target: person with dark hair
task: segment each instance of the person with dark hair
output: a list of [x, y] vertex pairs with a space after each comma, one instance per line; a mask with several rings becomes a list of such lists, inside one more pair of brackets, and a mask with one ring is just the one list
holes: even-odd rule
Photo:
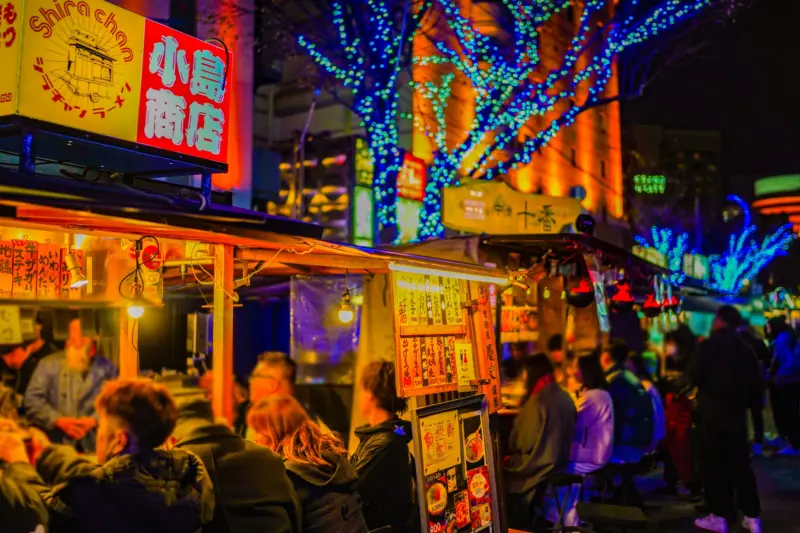
[[503, 371], [504, 382], [517, 380], [520, 376], [524, 359], [528, 353], [527, 349], [528, 349], [527, 343], [519, 342], [517, 343], [511, 343], [509, 346], [509, 357], [504, 359], [501, 363], [501, 367]]
[[650, 445], [653, 437], [654, 414], [652, 401], [640, 381], [626, 366], [629, 350], [625, 342], [619, 339], [615, 339], [602, 350], [600, 361], [609, 384], [609, 392], [613, 402], [615, 418], [614, 444], [611, 463], [628, 464], [638, 463], [644, 456], [646, 448]]
[[786, 440], [786, 446], [777, 452], [778, 456], [791, 457], [800, 456], [800, 347], [795, 333], [786, 322], [785, 317], [781, 316], [770, 319], [767, 325], [772, 340], [773, 356], [770, 366], [771, 388], [771, 395], [774, 421], [781, 439]]
[[655, 453], [665, 436], [666, 428], [665, 411], [661, 395], [655, 384], [646, 359], [642, 354], [631, 352], [628, 359], [628, 369], [637, 377], [647, 393], [652, 403], [653, 413], [653, 432], [650, 444], [645, 449], [645, 455]]
[[[594, 472], [607, 465], [611, 457], [614, 431], [614, 416], [612, 399], [607, 390], [608, 384], [598, 356], [592, 354], [577, 357], [572, 361], [571, 372], [574, 379], [572, 391], [577, 410], [577, 418], [570, 459], [569, 472], [584, 475]], [[566, 502], [563, 509], [564, 517], [564, 525], [573, 527], [579, 524], [576, 506], [581, 488], [573, 485], [569, 497], [561, 500]], [[554, 502], [548, 502], [547, 512], [548, 520], [553, 522], [557, 521], [558, 509]]]
[[577, 413], [574, 403], [568, 394], [556, 383], [553, 364], [546, 354], [538, 354], [526, 359], [524, 366], [526, 381], [526, 399], [518, 415], [514, 421], [509, 440], [510, 457], [506, 466], [506, 487], [509, 493], [510, 521], [512, 527], [523, 527], [529, 524], [531, 507], [542, 499], [547, 477], [551, 474], [566, 471], [569, 464], [571, 448], [574, 435]]
[[565, 377], [565, 366], [568, 355], [564, 347], [564, 340], [562, 334], [555, 334], [550, 336], [547, 342], [547, 354], [554, 366], [554, 373], [557, 383], [563, 384]]
[[733, 307], [726, 305], [719, 308], [713, 323], [711, 337], [700, 343], [692, 359], [689, 371], [692, 383], [697, 389], [698, 427], [702, 452], [705, 496], [711, 514], [696, 521], [697, 527], [719, 533], [727, 533], [729, 522], [737, 517], [737, 508], [745, 515], [744, 527], [752, 533], [761, 533], [760, 514], [761, 510], [755, 475], [751, 466], [747, 422], [747, 412], [761, 400], [761, 383], [756, 355], [736, 331], [742, 324], [741, 314]]
[[290, 395], [278, 394], [264, 397], [252, 407], [248, 415], [248, 425], [257, 433], [256, 441], [283, 457], [286, 470], [301, 503], [303, 533], [321, 533], [331, 531], [342, 533], [366, 533], [368, 529], [363, 516], [361, 499], [358, 490], [358, 479], [355, 470], [350, 466], [343, 443], [337, 436], [325, 432], [314, 422], [296, 399]]
[[406, 531], [410, 519], [415, 511], [413, 503], [413, 483], [414, 473], [408, 447], [412, 437], [411, 424], [398, 416], [407, 410], [406, 400], [398, 397], [396, 392], [394, 363], [384, 361], [375, 361], [363, 368], [359, 383], [359, 404], [360, 412], [367, 424], [356, 429], [355, 433], [359, 440], [358, 447], [350, 459], [350, 464], [357, 472], [359, 479], [359, 489], [364, 505], [364, 517], [370, 530], [391, 526], [394, 532]]
[[43, 479], [52, 489], [43, 495], [49, 506], [52, 519], [65, 524], [56, 531], [89, 533], [194, 533], [213, 518], [214, 494], [212, 484], [200, 459], [188, 451], [175, 449], [167, 451], [161, 448], [175, 429], [177, 409], [170, 393], [164, 386], [144, 379], [110, 381], [104, 385], [95, 403], [99, 418], [97, 438], [97, 463], [77, 453], [72, 447], [60, 445], [47, 446], [36, 458], [37, 469]]
[[300, 533], [302, 528], [300, 505], [281, 458], [267, 448], [246, 440], [232, 431], [227, 425], [216, 422], [210, 400], [195, 398], [178, 403], [178, 421], [169, 443], [169, 447], [189, 451], [199, 456], [203, 462], [213, 483], [216, 503], [213, 520], [203, 527], [203, 533]]

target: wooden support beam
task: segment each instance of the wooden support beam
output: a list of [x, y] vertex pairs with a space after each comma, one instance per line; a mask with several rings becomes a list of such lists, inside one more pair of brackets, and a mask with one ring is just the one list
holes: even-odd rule
[[122, 379], [133, 379], [138, 377], [139, 369], [138, 336], [138, 325], [136, 320], [129, 317], [127, 310], [123, 308], [119, 310], [119, 322], [120, 326], [119, 333], [119, 377]]
[[[327, 254], [322, 252], [305, 254], [298, 254], [283, 250], [276, 257], [276, 251], [269, 250], [241, 249], [236, 258], [251, 261], [263, 261], [269, 263], [270, 267], [280, 267], [284, 264], [289, 265], [306, 265], [340, 269], [353, 271], [388, 272], [388, 260], [364, 256]], [[251, 268], [255, 268], [255, 264], [251, 264]], [[269, 271], [269, 267], [263, 270]]]
[[213, 353], [212, 357], [213, 373], [212, 400], [215, 416], [225, 418], [231, 425], [233, 422], [233, 317], [234, 303], [231, 298], [234, 293], [234, 247], [230, 245], [219, 245], [215, 245], [214, 266], [213, 336]]

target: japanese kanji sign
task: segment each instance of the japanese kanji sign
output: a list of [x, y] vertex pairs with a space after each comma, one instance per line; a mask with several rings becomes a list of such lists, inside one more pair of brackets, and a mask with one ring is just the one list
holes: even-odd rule
[[13, 240], [13, 246], [12, 269], [12, 294], [14, 299], [36, 299], [37, 282], [38, 242], [27, 240]]
[[13, 241], [0, 241], [0, 298], [12, 298], [13, 269]]
[[230, 67], [226, 68], [226, 55], [223, 49], [185, 35], [149, 20], [145, 24], [144, 63], [137, 135], [137, 142], [206, 159], [224, 162], [227, 151], [227, 121], [229, 94]]
[[61, 282], [61, 246], [56, 244], [39, 244], [37, 282], [37, 297], [41, 300], [54, 300], [58, 298], [60, 292]]
[[[10, 90], [8, 112], [4, 112], [4, 82], [0, 81], [0, 115], [13, 113], [77, 129], [222, 163], [226, 162], [229, 100], [232, 58], [222, 48], [188, 36], [101, 0], [27, 0], [23, 9], [21, 0], [0, 0], [0, 62], [19, 71], [19, 98]], [[3, 32], [15, 29], [14, 54], [6, 60]], [[16, 79], [10, 75], [9, 87], [16, 87]]]

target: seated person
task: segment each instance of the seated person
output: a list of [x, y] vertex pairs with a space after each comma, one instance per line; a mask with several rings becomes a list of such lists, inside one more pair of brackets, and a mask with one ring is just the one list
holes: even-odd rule
[[547, 477], [553, 473], [565, 472], [568, 468], [576, 420], [576, 408], [570, 396], [556, 383], [553, 364], [546, 354], [539, 354], [526, 359], [524, 367], [526, 378], [526, 399], [518, 415], [514, 421], [509, 440], [510, 457], [506, 466], [505, 484], [509, 495], [509, 526], [522, 528], [529, 526], [530, 510], [543, 497]]
[[618, 464], [631, 464], [641, 462], [647, 448], [651, 444], [653, 436], [653, 405], [650, 397], [637, 377], [625, 367], [629, 351], [624, 341], [616, 339], [603, 349], [600, 361], [607, 379], [614, 409], [614, 445], [610, 462]]
[[190, 451], [199, 456], [204, 463], [214, 486], [216, 504], [214, 519], [203, 527], [203, 533], [236, 533], [255, 531], [282, 533], [301, 533], [301, 509], [283, 464], [282, 459], [270, 450], [236, 435], [226, 424], [216, 423], [210, 401], [199, 398], [179, 403], [177, 424], [168, 446]]
[[[614, 415], [611, 397], [607, 390], [608, 385], [597, 355], [586, 355], [575, 358], [568, 372], [578, 413], [570, 460], [569, 473], [584, 475], [597, 471], [608, 464], [612, 453], [614, 429]], [[576, 506], [580, 493], [580, 487], [574, 485], [568, 498], [561, 497], [561, 501], [566, 501], [564, 511], [564, 526], [577, 526], [579, 522]], [[553, 522], [557, 522], [558, 510], [554, 500], [546, 508], [546, 517]]]
[[214, 489], [199, 458], [184, 450], [167, 450], [160, 449], [175, 428], [178, 411], [166, 387], [148, 380], [112, 380], [105, 384], [96, 401], [99, 418], [97, 437], [97, 463], [79, 455], [72, 447], [60, 445], [49, 445], [35, 458], [38, 472], [51, 488], [42, 495], [51, 510], [51, 518], [65, 525], [61, 530], [95, 533], [195, 533], [214, 516]]
[[66, 347], [65, 351], [47, 356], [36, 367], [25, 395], [24, 404], [27, 417], [31, 424], [44, 430], [53, 442], [75, 445], [81, 452], [90, 453], [95, 452], [95, 436], [98, 418], [95, 408], [95, 401], [104, 383], [117, 376], [117, 369], [108, 359], [96, 353], [92, 341], [81, 344], [74, 343]]
[[654, 453], [664, 439], [666, 432], [665, 409], [660, 392], [653, 381], [652, 375], [649, 371], [649, 367], [644, 356], [639, 354], [631, 353], [628, 360], [628, 369], [635, 374], [650, 397], [653, 409], [653, 433], [650, 443], [645, 449], [645, 454], [648, 455]]
[[406, 529], [413, 512], [418, 512], [413, 505], [413, 472], [408, 446], [412, 438], [411, 424], [397, 416], [407, 409], [406, 401], [396, 395], [394, 363], [376, 360], [364, 368], [360, 382], [360, 412], [368, 424], [356, 429], [355, 434], [361, 440], [350, 461], [359, 478], [359, 491], [364, 503], [363, 514], [369, 529], [374, 530], [390, 525], [393, 531], [401, 532]]
[[255, 441], [283, 457], [288, 475], [300, 500], [304, 533], [319, 533], [333, 531], [340, 533], [364, 533], [368, 531], [362, 512], [362, 506], [357, 487], [357, 476], [347, 459], [347, 454], [341, 441], [332, 434], [323, 432], [319, 425], [312, 420], [296, 399], [289, 395], [275, 394], [261, 399], [249, 411], [247, 421], [249, 426], [256, 434]]
[[0, 418], [0, 514], [1, 530], [5, 533], [45, 533], [49, 524], [48, 509], [40, 495], [47, 490], [31, 463], [25, 442], [28, 437], [12, 420]]

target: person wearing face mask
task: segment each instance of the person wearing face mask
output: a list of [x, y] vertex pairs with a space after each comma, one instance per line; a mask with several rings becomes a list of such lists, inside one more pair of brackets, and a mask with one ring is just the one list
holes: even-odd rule
[[56, 530], [65, 533], [194, 533], [214, 517], [214, 495], [212, 484], [200, 459], [189, 451], [178, 449], [160, 450], [175, 429], [178, 409], [165, 386], [143, 379], [112, 381], [104, 385], [96, 401], [99, 420], [97, 439], [97, 463], [79, 455], [72, 447], [61, 445], [49, 445], [35, 457], [38, 473], [50, 488], [42, 493], [43, 500], [47, 503], [53, 520], [60, 525]]

